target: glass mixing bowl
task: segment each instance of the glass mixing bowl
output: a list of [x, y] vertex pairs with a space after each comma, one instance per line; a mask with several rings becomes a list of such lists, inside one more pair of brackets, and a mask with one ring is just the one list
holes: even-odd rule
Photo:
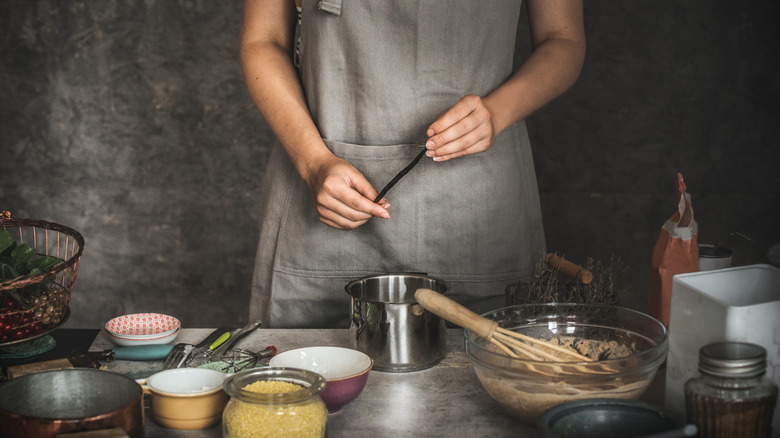
[[[576, 400], [601, 398], [638, 399], [646, 390], [667, 355], [667, 330], [661, 322], [640, 312], [620, 307], [597, 304], [566, 304], [552, 303], [518, 305], [487, 312], [481, 316], [497, 322], [501, 327], [539, 339], [563, 338], [567, 340], [578, 339], [604, 348], [598, 354], [599, 360], [575, 362], [555, 362], [513, 358], [500, 351], [489, 342], [469, 330], [465, 330], [465, 351], [482, 386], [509, 414], [532, 426], [547, 409], [563, 403]], [[623, 357], [610, 357], [616, 352]]]

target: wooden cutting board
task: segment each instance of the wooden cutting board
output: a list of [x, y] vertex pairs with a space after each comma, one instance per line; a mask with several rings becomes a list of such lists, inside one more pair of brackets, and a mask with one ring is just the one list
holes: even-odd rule
[[74, 368], [70, 361], [64, 358], [26, 364], [12, 366], [8, 366], [7, 373], [9, 380], [29, 374], [44, 371], [70, 368]]

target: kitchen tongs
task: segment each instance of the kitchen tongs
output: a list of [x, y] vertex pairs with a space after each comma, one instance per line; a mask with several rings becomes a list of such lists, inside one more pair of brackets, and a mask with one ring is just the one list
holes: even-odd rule
[[195, 354], [191, 355], [189, 359], [185, 362], [184, 366], [192, 368], [200, 366], [210, 362], [220, 360], [224, 354], [234, 346], [242, 339], [256, 329], [260, 327], [261, 323], [258, 319], [255, 321], [251, 322], [238, 331], [235, 335], [230, 336], [227, 342], [212, 350], [211, 349]]
[[216, 348], [228, 339], [232, 329], [222, 327], [214, 331], [198, 344], [196, 345], [185, 343], [180, 343], [176, 344], [166, 358], [164, 364], [164, 370], [183, 367], [185, 363], [193, 352], [209, 348], [213, 349]]

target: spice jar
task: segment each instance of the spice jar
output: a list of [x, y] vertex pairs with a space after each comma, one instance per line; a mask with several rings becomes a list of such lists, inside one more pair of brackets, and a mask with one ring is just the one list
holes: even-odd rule
[[699, 350], [699, 365], [700, 376], [690, 379], [685, 385], [686, 414], [688, 422], [698, 426], [698, 437], [771, 437], [772, 417], [778, 394], [778, 388], [772, 381], [764, 377], [766, 370], [766, 350], [759, 345], [736, 342], [720, 342], [706, 345]]
[[326, 386], [326, 380], [320, 375], [310, 371], [300, 369], [267, 367], [240, 372], [226, 379], [223, 386], [227, 394], [231, 397], [223, 412], [223, 437], [228, 438], [263, 437], [274, 438], [321, 438], [325, 436], [327, 417], [327, 408], [319, 396]]

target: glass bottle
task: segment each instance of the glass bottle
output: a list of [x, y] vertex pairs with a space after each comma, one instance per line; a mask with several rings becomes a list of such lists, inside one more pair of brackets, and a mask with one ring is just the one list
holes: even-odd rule
[[772, 415], [777, 401], [778, 389], [775, 384], [764, 376], [766, 371], [766, 350], [759, 345], [737, 342], [720, 342], [706, 345], [699, 350], [699, 366], [700, 376], [691, 379], [685, 383], [686, 416], [688, 423], [696, 424], [698, 428], [698, 437], [704, 438], [763, 437], [771, 437]]
[[[326, 385], [326, 380], [319, 374], [301, 369], [268, 367], [243, 371], [227, 378], [223, 386], [230, 398], [223, 412], [223, 437], [228, 438], [263, 437], [272, 438], [321, 438], [326, 435], [327, 409], [320, 396]], [[282, 390], [276, 390], [280, 383], [287, 386]]]

